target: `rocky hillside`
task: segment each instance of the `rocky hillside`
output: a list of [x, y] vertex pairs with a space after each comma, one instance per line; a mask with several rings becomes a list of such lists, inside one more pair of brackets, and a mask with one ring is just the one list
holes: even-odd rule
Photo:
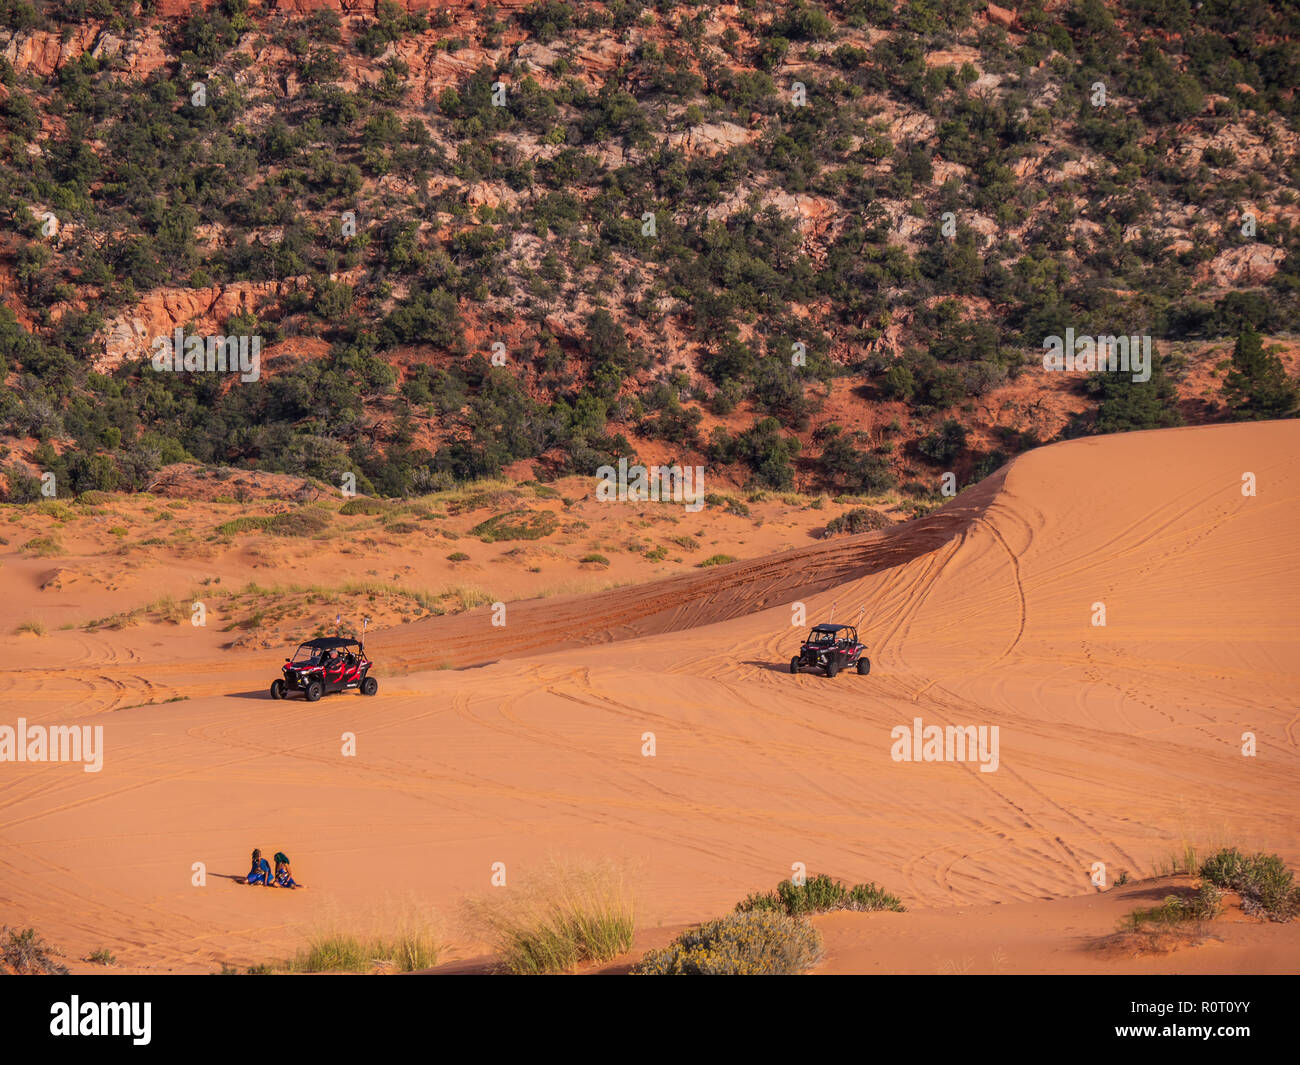
[[[399, 496], [509, 469], [523, 476], [586, 474], [621, 455], [699, 463], [734, 484], [932, 496], [949, 470], [968, 483], [1021, 449], [1065, 435], [1294, 412], [1300, 280], [1299, 3], [1256, 0], [1075, 0], [1004, 8], [974, 0], [883, 0], [442, 4], [315, 0], [189, 4], [176, 0], [0, 0], [0, 463], [10, 500], [31, 497], [41, 473], [54, 471], [61, 492], [144, 487], [163, 464], [194, 461], [338, 481], [351, 472], [361, 490]], [[1149, 377], [1043, 369], [1044, 339], [1065, 334], [1151, 336], [1156, 357]], [[236, 372], [160, 372], [155, 356], [176, 335], [242, 337], [261, 360]]]

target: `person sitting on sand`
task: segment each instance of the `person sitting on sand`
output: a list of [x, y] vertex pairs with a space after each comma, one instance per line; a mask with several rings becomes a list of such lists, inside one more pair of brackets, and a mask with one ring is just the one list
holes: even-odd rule
[[261, 850], [256, 848], [252, 851], [250, 871], [246, 878], [245, 882], [250, 885], [257, 884], [268, 886], [273, 886], [270, 865], [261, 855]]
[[289, 859], [283, 852], [277, 852], [274, 856], [275, 867], [274, 874], [274, 881], [278, 886], [292, 889], [298, 886], [292, 876]]

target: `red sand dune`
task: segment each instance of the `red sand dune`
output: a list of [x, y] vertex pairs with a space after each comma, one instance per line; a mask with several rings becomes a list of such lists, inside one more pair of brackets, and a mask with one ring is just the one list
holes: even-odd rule
[[[0, 765], [0, 910], [7, 924], [34, 925], [73, 956], [110, 944], [124, 967], [196, 971], [285, 957], [325, 921], [364, 931], [390, 907], [412, 903], [453, 913], [458, 896], [487, 889], [493, 861], [519, 872], [552, 852], [624, 857], [637, 867], [641, 925], [651, 930], [719, 915], [752, 890], [771, 887], [797, 863], [853, 881], [873, 880], [903, 897], [912, 912], [823, 918], [829, 971], [983, 971], [1002, 956], [1007, 971], [1145, 971], [1156, 962], [1087, 952], [1083, 941], [1132, 906], [1117, 892], [1096, 898], [1089, 869], [1146, 877], [1184, 841], [1277, 851], [1295, 867], [1300, 856], [1297, 731], [1300, 422], [1173, 430], [1081, 440], [1033, 451], [937, 513], [911, 525], [586, 598], [511, 604], [504, 630], [483, 610], [374, 634], [381, 695], [274, 704], [262, 696], [277, 659], [260, 664], [180, 640], [141, 646], [133, 633], [70, 636], [53, 691], [29, 668], [7, 686], [5, 716], [105, 725], [105, 770], [93, 775], [71, 765]], [[864, 614], [872, 676], [789, 675], [785, 667], [802, 634], [791, 623], [793, 599], [806, 602], [808, 621]], [[1295, 970], [1300, 927], [1228, 921], [1215, 931], [1228, 941], [1180, 950], [1166, 969]], [[999, 766], [891, 760], [891, 730], [918, 717], [927, 725], [999, 726]], [[123, 669], [196, 694], [187, 702], [91, 714], [92, 694]], [[288, 851], [309, 892], [260, 891], [235, 885], [252, 845]], [[7, 658], [50, 654], [5, 636]], [[208, 886], [191, 887], [191, 863], [207, 862]], [[357, 757], [340, 756], [343, 733], [356, 733]], [[657, 756], [641, 757], [644, 732], [656, 733]], [[1244, 472], [1256, 474], [1258, 495], [1242, 496]], [[1241, 754], [1246, 731], [1257, 736], [1258, 755]], [[1092, 625], [1096, 603], [1105, 603], [1106, 627]], [[441, 662], [490, 666], [438, 671]]]

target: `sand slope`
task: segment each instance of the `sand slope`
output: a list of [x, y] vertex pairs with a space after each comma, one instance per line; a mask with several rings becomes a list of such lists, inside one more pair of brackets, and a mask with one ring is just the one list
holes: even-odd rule
[[[804, 862], [810, 871], [882, 883], [916, 909], [966, 907], [986, 921], [993, 905], [1088, 895], [1091, 863], [1146, 876], [1185, 839], [1263, 848], [1300, 860], [1297, 729], [1300, 550], [1300, 422], [1174, 430], [1076, 441], [1032, 452], [943, 510], [911, 526], [589, 598], [512, 605], [505, 629], [491, 627], [486, 612], [416, 623], [375, 637], [377, 658], [416, 667], [516, 656], [485, 667], [385, 677], [380, 697], [271, 704], [252, 674], [228, 673], [228, 693], [86, 717], [106, 727], [106, 769], [94, 775], [70, 765], [0, 765], [0, 911], [9, 923], [35, 924], [73, 954], [111, 943], [125, 965], [189, 969], [283, 957], [324, 920], [363, 927], [407, 901], [451, 912], [459, 894], [487, 889], [493, 861], [521, 871], [550, 851], [620, 856], [638, 865], [644, 925], [677, 924], [715, 915]], [[865, 608], [872, 676], [789, 675], [785, 666], [803, 634], [790, 624], [796, 598], [814, 622], [835, 603], [839, 619]], [[971, 763], [892, 761], [890, 729], [919, 717], [925, 724], [999, 726], [1000, 768], [986, 774]], [[267, 892], [234, 885], [252, 845], [289, 851], [308, 893]], [[139, 651], [139, 673], [170, 669], [183, 690], [181, 658], [221, 672], [213, 652], [164, 646]], [[865, 935], [833, 956], [840, 969], [877, 971], [884, 947]], [[4, 718], [67, 713], [10, 685]], [[208, 887], [189, 885], [194, 861], [207, 862]], [[1242, 757], [1243, 731], [1257, 734], [1258, 756]], [[357, 757], [340, 756], [343, 732], [356, 734]], [[1028, 909], [1048, 929], [1061, 907]], [[1241, 495], [1244, 471], [1258, 476], [1258, 496]], [[644, 732], [655, 732], [657, 756], [641, 756]], [[83, 635], [89, 686], [97, 649]], [[1105, 603], [1107, 626], [1092, 626], [1096, 602]], [[1016, 968], [1035, 970], [1033, 954], [1017, 954]]]

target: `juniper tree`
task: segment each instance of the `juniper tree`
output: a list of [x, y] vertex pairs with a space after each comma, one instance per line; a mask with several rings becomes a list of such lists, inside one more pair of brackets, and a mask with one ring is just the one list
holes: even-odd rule
[[1225, 379], [1223, 393], [1232, 416], [1239, 420], [1255, 420], [1286, 417], [1294, 413], [1297, 403], [1297, 386], [1288, 376], [1279, 356], [1272, 350], [1265, 350], [1259, 334], [1248, 326], [1238, 334], [1229, 371]]

